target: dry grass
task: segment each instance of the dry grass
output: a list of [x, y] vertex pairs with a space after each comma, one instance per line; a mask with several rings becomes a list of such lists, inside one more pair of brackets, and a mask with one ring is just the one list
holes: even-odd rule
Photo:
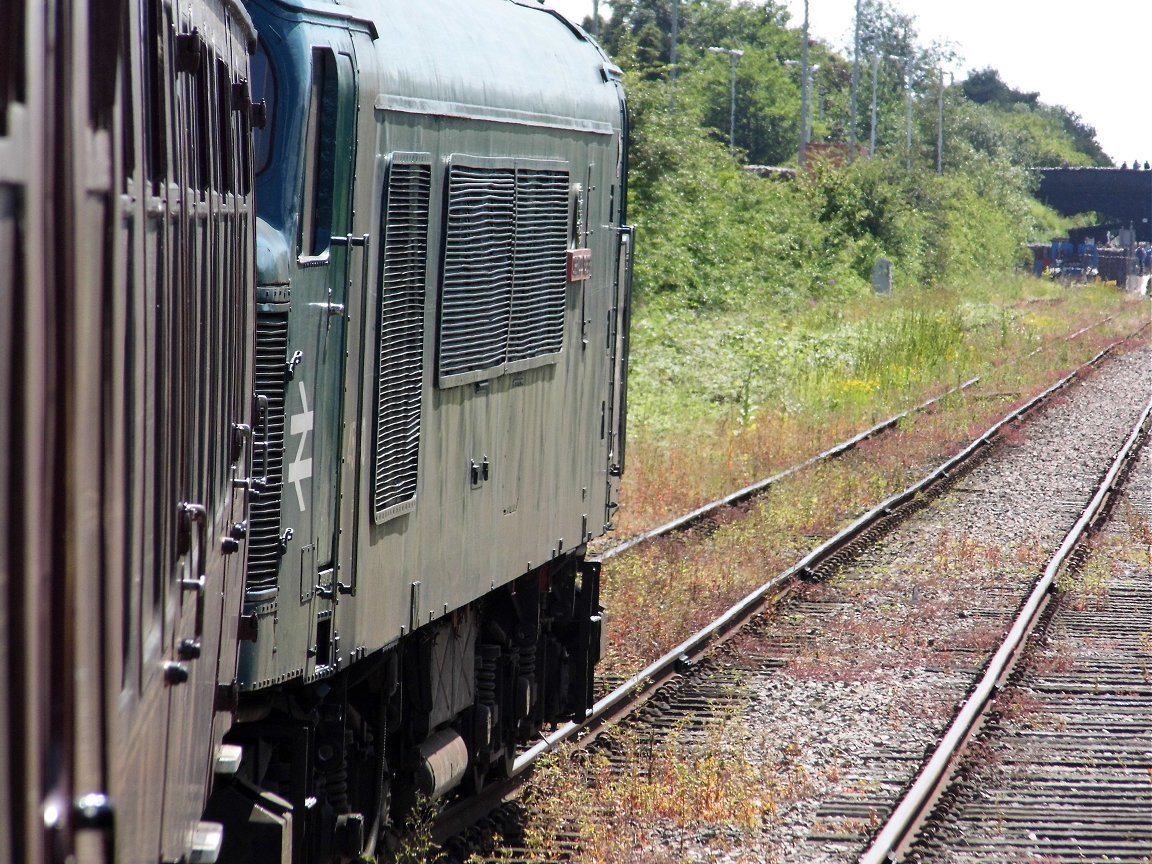
[[[1146, 304], [1128, 302], [1110, 310], [1092, 304], [1078, 305], [1070, 294], [1044, 304], [1040, 315], [1027, 299], [1018, 302], [1018, 324], [1006, 332], [993, 325], [966, 332], [966, 343], [946, 358], [925, 358], [919, 371], [897, 358], [865, 380], [854, 369], [842, 366], [812, 370], [805, 376], [778, 386], [778, 392], [752, 413], [742, 408], [709, 423], [688, 417], [675, 425], [674, 434], [651, 430], [641, 417], [630, 428], [628, 466], [616, 521], [617, 536], [628, 537], [797, 463], [978, 374], [984, 378], [964, 403], [975, 403], [968, 422], [978, 424], [982, 416], [1004, 413], [979, 410], [1024, 402], [1040, 389], [1073, 369], [1119, 335], [1128, 333], [1148, 319]], [[1116, 318], [1069, 341], [1065, 337], [1099, 321], [1106, 311], [1117, 311]], [[945, 414], [950, 423], [965, 422], [955, 405]], [[964, 425], [965, 432], [983, 432], [985, 427]]]
[[[1071, 342], [1053, 338], [1049, 350], [986, 370], [978, 392], [948, 397], [933, 410], [906, 420], [897, 431], [866, 442], [844, 457], [791, 476], [737, 514], [730, 513], [697, 532], [652, 543], [612, 561], [606, 566], [602, 597], [609, 614], [606, 671], [626, 675], [669, 650], [775, 574], [787, 568], [813, 546], [968, 445], [1016, 403], [1020, 405], [1096, 353], [1120, 334], [1134, 329], [1132, 319], [1116, 320]], [[711, 437], [720, 447], [689, 441], [655, 453], [643, 439], [629, 454], [629, 487], [623, 496], [620, 534], [647, 529], [687, 510], [810, 456], [858, 431], [865, 422], [856, 409], [846, 415], [807, 422], [797, 414], [765, 414], [754, 428], [735, 436], [722, 429]], [[941, 550], [942, 567], [1002, 566], [1002, 551], [954, 538], [954, 548]], [[1084, 326], [1073, 318], [1069, 331]]]
[[[526, 798], [535, 814], [526, 830], [529, 850], [545, 858], [559, 853], [562, 839], [578, 836], [580, 848], [577, 860], [591, 864], [613, 864], [637, 861], [683, 861], [686, 845], [703, 843], [712, 848], [733, 848], [746, 835], [773, 821], [789, 804], [807, 794], [810, 783], [796, 743], [750, 742], [732, 712], [720, 717], [704, 733], [689, 734], [685, 728], [674, 729], [654, 740], [630, 728], [613, 729], [611, 744], [578, 755], [562, 751], [548, 758], [534, 773]], [[762, 756], [752, 761], [746, 755], [750, 748]]]
[[[749, 505], [722, 514], [690, 534], [645, 545], [606, 564], [602, 595], [609, 615], [603, 672], [629, 675], [673, 647], [835, 531], [966, 446], [1015, 404], [1021, 404], [1148, 317], [1145, 307], [1122, 309], [1118, 319], [1067, 343], [1062, 337], [1102, 317], [1099, 307], [1077, 309], [1070, 294], [1038, 304], [1021, 301], [1018, 329], [982, 334], [944, 374], [919, 376], [905, 368], [900, 387], [883, 386], [867, 375], [804, 382], [806, 391], [750, 411], [747, 405], [714, 425], [683, 423], [673, 435], [650, 433], [642, 423], [632, 427], [617, 535], [630, 536], [800, 462], [875, 423], [975, 375], [985, 376], [973, 391], [946, 399], [934, 410], [906, 421], [897, 432], [866, 443], [848, 456], [792, 476]], [[656, 741], [625, 732], [612, 732], [621, 761], [561, 749], [534, 773], [528, 796], [539, 813], [526, 828], [529, 850], [544, 857], [557, 853], [561, 839], [578, 837], [581, 863], [680, 862], [702, 846], [729, 851], [725, 860], [737, 862], [742, 838], [766, 827], [816, 783], [841, 781], [841, 767], [832, 763], [819, 778], [808, 777], [793, 741], [751, 740], [734, 713], [701, 737], [674, 732]], [[811, 601], [902, 584], [908, 600], [852, 621], [840, 622], [843, 657], [832, 647], [804, 649], [790, 664], [790, 675], [868, 678], [882, 671], [863, 667], [849, 646], [856, 642], [887, 645], [904, 657], [963, 666], [997, 636], [974, 616], [956, 625], [960, 651], [942, 653], [924, 639], [919, 621], [954, 613], [958, 604], [976, 602], [956, 593], [960, 572], [1036, 567], [1038, 553], [1028, 545], [1009, 551], [953, 536], [940, 541], [938, 567], [915, 573], [875, 572], [872, 583], [806, 585], [802, 590]], [[786, 631], [789, 621], [781, 618], [773, 628]], [[862, 833], [873, 827], [867, 818], [858, 827]], [[1026, 357], [1042, 341], [1046, 349]]]

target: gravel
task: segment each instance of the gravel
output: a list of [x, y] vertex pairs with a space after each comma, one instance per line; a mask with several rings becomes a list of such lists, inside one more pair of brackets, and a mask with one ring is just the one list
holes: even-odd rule
[[1072, 524], [1152, 392], [1152, 355], [1145, 345], [1111, 361], [1033, 417], [952, 487], [828, 581], [808, 586], [753, 633], [739, 635], [727, 646], [732, 657], [774, 657], [777, 662], [749, 677], [750, 697], [743, 721], [748, 759], [800, 768], [807, 780], [753, 831], [686, 834], [662, 830], [651, 839], [684, 860], [718, 862], [853, 862], [950, 720], [1023, 595]]

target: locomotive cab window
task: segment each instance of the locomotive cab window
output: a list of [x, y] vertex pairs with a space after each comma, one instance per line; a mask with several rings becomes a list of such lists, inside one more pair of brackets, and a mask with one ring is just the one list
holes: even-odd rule
[[158, 195], [162, 184], [168, 176], [166, 101], [167, 95], [164, 83], [165, 70], [168, 59], [165, 52], [168, 33], [164, 26], [169, 24], [158, 0], [154, 0], [147, 5], [147, 22], [148, 34], [145, 38], [143, 82], [144, 91], [141, 121], [143, 125], [145, 174], [150, 186], [150, 194]]
[[301, 201], [298, 245], [301, 258], [318, 258], [328, 251], [332, 234], [338, 98], [338, 80], [335, 56], [330, 49], [314, 49], [312, 57], [312, 76], [305, 139], [305, 172]]
[[252, 156], [255, 175], [262, 174], [270, 165], [273, 153], [277, 85], [275, 68], [271, 63], [268, 52], [263, 40], [257, 41], [257, 51], [251, 56], [250, 75], [250, 97], [253, 105], [263, 104], [266, 115], [263, 126], [252, 129]]
[[219, 191], [232, 194], [237, 190], [236, 179], [236, 167], [232, 139], [231, 77], [227, 66], [221, 59], [216, 60], [216, 92], [217, 114], [216, 122], [217, 142], [216, 150], [220, 173]]

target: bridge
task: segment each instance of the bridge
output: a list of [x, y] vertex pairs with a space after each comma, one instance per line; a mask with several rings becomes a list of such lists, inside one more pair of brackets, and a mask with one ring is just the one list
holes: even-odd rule
[[1152, 170], [1121, 168], [1099, 168], [1065, 167], [1035, 169], [1041, 181], [1036, 197], [1063, 215], [1069, 216], [1087, 212], [1097, 212], [1104, 223], [1113, 223], [1134, 228], [1137, 240], [1152, 241]]

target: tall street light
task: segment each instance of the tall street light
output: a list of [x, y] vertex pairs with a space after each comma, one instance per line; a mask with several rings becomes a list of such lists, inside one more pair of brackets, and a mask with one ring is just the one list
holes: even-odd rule
[[859, 79], [859, 60], [861, 33], [861, 0], [855, 0], [853, 62], [850, 93], [850, 144], [849, 161], [855, 160], [857, 145], [857, 131], [856, 127], [857, 117]]
[[744, 54], [743, 50], [710, 46], [707, 51], [714, 54], [725, 54], [729, 56], [731, 65], [730, 110], [730, 128], [729, 141], [730, 151], [734, 152], [735, 113], [736, 105], [736, 67], [739, 60]]
[[[812, 102], [810, 94], [808, 102], [804, 110], [804, 116], [802, 120], [802, 141], [803, 147], [801, 165], [805, 165], [807, 150], [812, 138]], [[814, 64], [809, 67], [806, 82], [807, 89], [809, 94], [813, 91], [816, 73], [821, 69], [820, 64]]]
[[877, 53], [872, 56], [872, 77], [871, 110], [870, 138], [869, 157], [874, 157], [876, 148], [877, 126], [877, 97], [879, 64], [881, 59], [897, 60], [902, 59], [894, 55], [886, 54], [882, 56]]
[[[937, 174], [943, 174], [943, 139], [944, 131], [943, 127], [944, 119], [945, 86], [944, 81], [944, 71], [941, 67], [940, 72], [937, 137]], [[953, 84], [954, 82], [954, 75], [950, 74]]]
[[679, 12], [679, 6], [680, 0], [672, 0], [671, 11], [670, 56], [670, 109], [675, 112], [675, 90], [678, 71]]
[[791, 60], [785, 60], [783, 65], [791, 67], [801, 67], [802, 80], [801, 85], [803, 95], [801, 109], [801, 136], [799, 156], [799, 164], [802, 169], [806, 164], [808, 146], [811, 140], [811, 101], [808, 95], [812, 89], [815, 76], [821, 67], [819, 63], [806, 68], [804, 63]]
[[802, 57], [802, 79], [801, 86], [802, 94], [801, 117], [801, 139], [798, 160], [800, 168], [804, 168], [806, 164], [807, 146], [809, 141], [808, 120], [810, 109], [809, 47], [809, 0], [804, 0], [804, 11]]
[[906, 61], [906, 168], [910, 171], [912, 167], [913, 107], [913, 78], [914, 56], [910, 51]]

